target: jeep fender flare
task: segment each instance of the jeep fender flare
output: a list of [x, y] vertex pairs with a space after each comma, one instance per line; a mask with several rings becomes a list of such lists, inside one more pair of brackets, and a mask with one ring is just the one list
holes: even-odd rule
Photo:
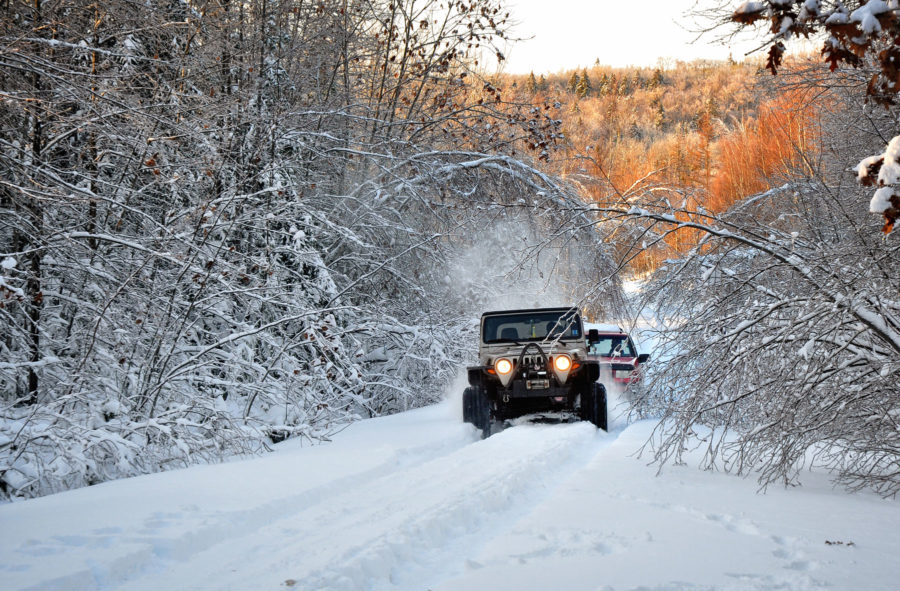
[[472, 366], [467, 368], [467, 377], [469, 385], [475, 387], [479, 386], [483, 384], [483, 376], [484, 372], [488, 369], [488, 366]]

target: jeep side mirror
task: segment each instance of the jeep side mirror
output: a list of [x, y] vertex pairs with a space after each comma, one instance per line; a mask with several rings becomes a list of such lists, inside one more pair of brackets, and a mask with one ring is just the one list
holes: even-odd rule
[[589, 344], [594, 344], [600, 341], [599, 333], [598, 329], [592, 328], [588, 332], [587, 340]]
[[637, 359], [638, 363], [641, 364], [648, 362], [650, 358], [650, 354], [644, 353], [645, 354], [640, 354]]

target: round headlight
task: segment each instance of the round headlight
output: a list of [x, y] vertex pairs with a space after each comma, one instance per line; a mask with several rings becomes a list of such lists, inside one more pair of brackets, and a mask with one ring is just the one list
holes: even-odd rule
[[572, 365], [572, 361], [570, 357], [566, 355], [557, 355], [554, 359], [554, 366], [556, 370], [561, 372], [565, 372], [571, 369]]
[[495, 362], [495, 370], [498, 374], [502, 375], [506, 375], [510, 373], [513, 369], [513, 365], [510, 360], [505, 358], [501, 358]]

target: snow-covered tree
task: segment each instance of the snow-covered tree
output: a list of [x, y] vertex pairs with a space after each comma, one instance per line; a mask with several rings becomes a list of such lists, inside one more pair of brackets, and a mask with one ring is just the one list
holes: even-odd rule
[[872, 488], [889, 497], [900, 491], [900, 458], [898, 378], [900, 374], [900, 308], [897, 303], [898, 245], [877, 235], [859, 189], [840, 164], [869, 150], [868, 129], [892, 125], [892, 116], [868, 118], [863, 126], [854, 104], [860, 97], [851, 90], [834, 88], [826, 99], [833, 109], [822, 122], [825, 151], [815, 157], [801, 145], [797, 167], [770, 190], [745, 198], [719, 215], [650, 182], [597, 207], [601, 215], [632, 224], [634, 254], [651, 247], [675, 233], [687, 232], [700, 237], [694, 248], [665, 262], [648, 285], [647, 298], [660, 317], [660, 346], [644, 387], [634, 393], [637, 412], [664, 417], [653, 440], [655, 457], [661, 461], [679, 461], [687, 448], [700, 445], [706, 450], [706, 465], [758, 476], [763, 483], [794, 482], [802, 468], [814, 463], [832, 468], [836, 480], [852, 488]]
[[[774, 74], [778, 73], [787, 50], [787, 43], [794, 38], [820, 35], [825, 38], [821, 52], [824, 60], [828, 62], [832, 71], [844, 66], [859, 70], [869, 77], [866, 94], [875, 101], [885, 105], [895, 105], [900, 88], [900, 20], [898, 16], [900, 5], [896, 0], [763, 0], [742, 2], [733, 12], [714, 9], [708, 13], [721, 24], [728, 20], [742, 27], [766, 25], [765, 37], [768, 48], [767, 68]], [[860, 182], [880, 186], [870, 200], [870, 212], [883, 215], [885, 221], [883, 232], [890, 233], [900, 214], [900, 190], [897, 175], [893, 174], [891, 165], [896, 155], [891, 146], [900, 141], [895, 136], [883, 153], [864, 159], [858, 166]], [[878, 171], [883, 164], [887, 165], [883, 174]]]
[[[525, 235], [552, 231], [569, 214], [555, 212], [560, 186], [525, 162], [504, 154], [525, 143], [539, 159], [559, 140], [558, 121], [506, 101], [500, 88], [477, 76], [475, 45], [488, 46], [505, 34], [505, 17], [494, 0], [448, 5], [435, 0], [288, 2], [269, 0], [202, 2], [36, 2], [8, 5], [0, 16], [5, 55], [0, 75], [5, 95], [0, 110], [0, 212], [5, 223], [0, 226], [0, 498], [23, 498], [125, 476], [265, 449], [286, 436], [320, 440], [353, 419], [392, 412], [438, 400], [466, 353], [478, 301], [459, 295], [452, 271], [486, 226], [519, 207]], [[535, 259], [527, 244], [516, 244], [499, 274], [521, 272]], [[577, 265], [556, 264], [572, 277], [572, 298], [586, 282]], [[484, 298], [499, 291], [497, 280], [481, 282]], [[578, 249], [559, 244], [561, 260]]]

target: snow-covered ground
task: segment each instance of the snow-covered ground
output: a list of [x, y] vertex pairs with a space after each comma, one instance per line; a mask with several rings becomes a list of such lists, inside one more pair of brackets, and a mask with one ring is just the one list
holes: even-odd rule
[[0, 507], [0, 589], [132, 590], [399, 589], [417, 590], [530, 589], [896, 589], [900, 580], [900, 514], [897, 503], [866, 494], [851, 495], [832, 489], [823, 475], [808, 474], [802, 487], [759, 494], [755, 481], [684, 466], [668, 466], [661, 472], [633, 455], [652, 429], [652, 421], [614, 428], [608, 435], [586, 423], [514, 426], [484, 441], [459, 419], [458, 399], [435, 406], [352, 425], [328, 444], [306, 448], [289, 441], [267, 457], [186, 469], [115, 482]]

